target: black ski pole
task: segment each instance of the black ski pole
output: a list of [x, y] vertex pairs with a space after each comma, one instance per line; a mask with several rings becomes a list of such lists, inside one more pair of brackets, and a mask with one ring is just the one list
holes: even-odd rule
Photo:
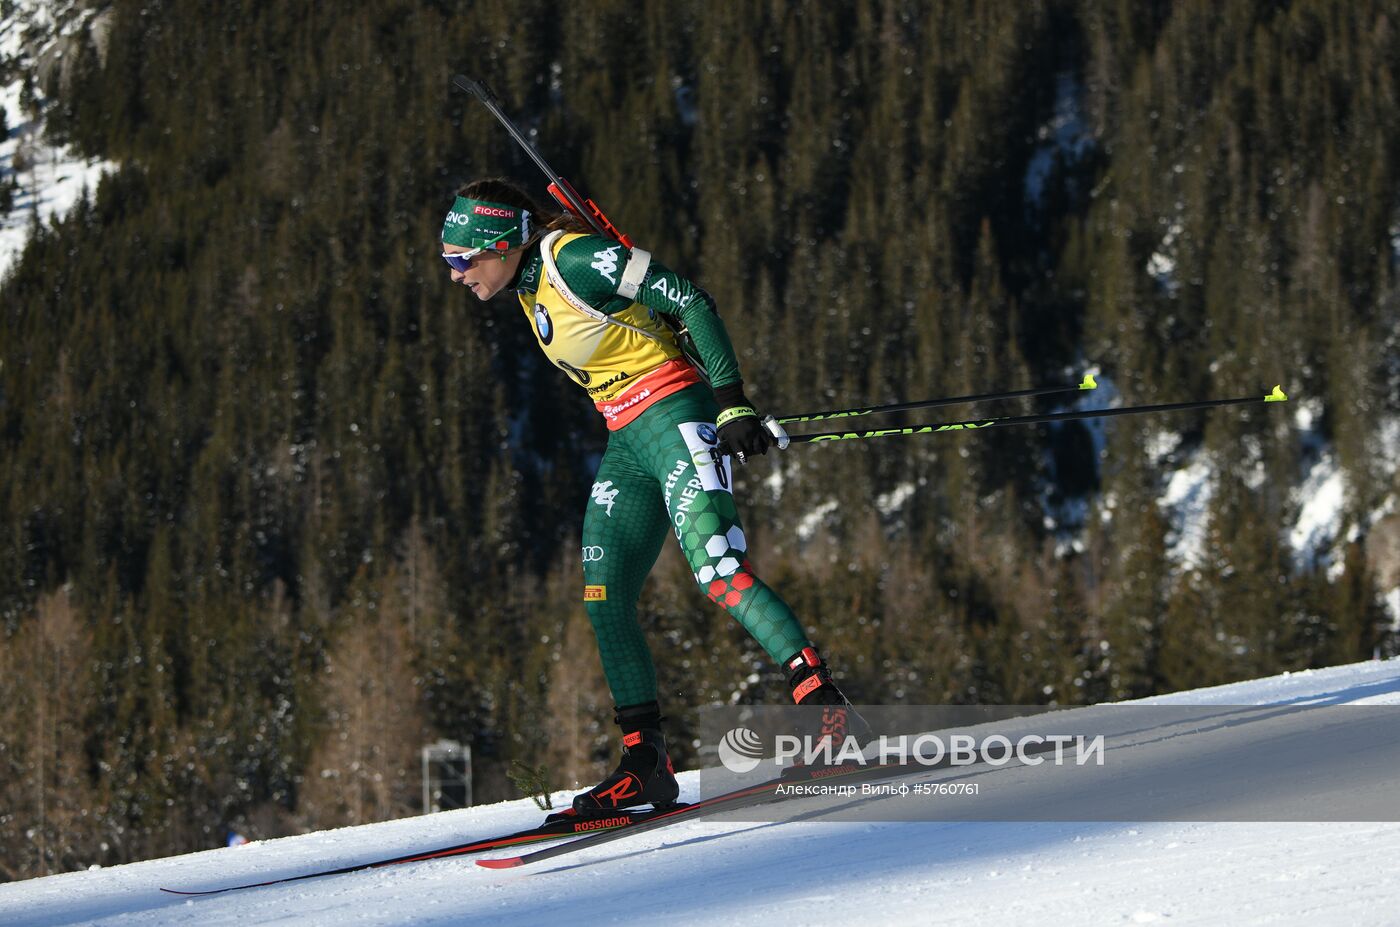
[[764, 422], [781, 450], [794, 442], [817, 442], [865, 439], [899, 435], [927, 434], [1054, 422], [1184, 410], [1241, 404], [1270, 403], [1284, 402], [1288, 399], [1279, 386], [1275, 386], [1271, 393], [1262, 397], [1257, 396], [1114, 408], [1097, 410], [975, 419], [956, 422], [917, 425], [901, 428], [882, 429], [857, 432], [835, 432], [799, 435], [788, 435], [775, 418], [769, 417]]
[[816, 412], [779, 416], [774, 419], [778, 424], [789, 424], [894, 412], [950, 405], [1093, 390], [1098, 386], [1092, 374], [1087, 374], [1077, 385], [1059, 385], [954, 397], [943, 398], [833, 411]]

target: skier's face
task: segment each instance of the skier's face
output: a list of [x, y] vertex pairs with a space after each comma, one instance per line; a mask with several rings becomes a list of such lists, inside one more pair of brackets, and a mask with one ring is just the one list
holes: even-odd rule
[[[466, 271], [450, 268], [452, 282], [467, 286], [478, 300], [485, 301], [498, 294], [514, 276], [521, 259], [521, 249], [513, 249], [502, 254], [498, 252], [484, 252], [475, 256]], [[449, 254], [466, 252], [474, 249], [444, 243], [443, 252]]]

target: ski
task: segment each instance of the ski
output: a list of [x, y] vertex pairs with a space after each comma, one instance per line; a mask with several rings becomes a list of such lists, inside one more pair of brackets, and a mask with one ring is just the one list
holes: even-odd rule
[[[984, 760], [981, 756], [967, 764], [956, 764], [949, 758], [934, 764], [889, 763], [872, 765], [849, 765], [834, 767], [793, 767], [777, 778], [725, 793], [678, 808], [654, 814], [642, 821], [601, 832], [585, 835], [558, 845], [544, 848], [518, 856], [475, 860], [478, 866], [494, 869], [515, 868], [597, 846], [647, 831], [775, 801], [806, 797], [801, 791], [801, 786], [834, 781], [844, 784], [861, 783], [943, 770], [962, 765], [976, 765]], [[1054, 749], [1054, 744], [1047, 743], [1029, 747], [1025, 752], [1029, 755]], [[796, 788], [796, 793], [784, 794], [783, 789]]]
[[590, 835], [573, 840], [554, 848], [555, 852], [535, 851], [519, 856], [476, 860], [478, 866], [494, 869], [505, 869], [521, 866], [592, 847], [617, 839], [676, 823], [682, 823], [729, 811], [741, 809], [777, 800], [781, 797], [777, 790], [780, 786], [790, 784], [788, 780], [774, 779], [739, 791], [727, 793], [680, 808], [654, 815], [644, 821], [616, 829], [616, 832], [607, 834], [608, 840], [593, 839], [604, 834]]
[[681, 805], [668, 808], [665, 812], [654, 809], [624, 810], [609, 815], [588, 817], [578, 815], [571, 810], [552, 815], [541, 825], [509, 834], [477, 840], [470, 842], [337, 868], [318, 871], [292, 876], [213, 889], [197, 890], [184, 890], [161, 887], [163, 893], [185, 896], [202, 896], [300, 881], [416, 862], [460, 856], [635, 825], [655, 816], [685, 807]]

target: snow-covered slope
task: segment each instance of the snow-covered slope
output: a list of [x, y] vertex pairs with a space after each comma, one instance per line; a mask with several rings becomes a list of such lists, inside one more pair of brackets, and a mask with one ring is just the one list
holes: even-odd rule
[[[627, 839], [535, 867], [503, 871], [482, 870], [467, 859], [434, 861], [196, 899], [182, 899], [159, 893], [158, 886], [215, 887], [345, 865], [529, 826], [540, 818], [531, 802], [523, 801], [315, 834], [0, 886], [0, 924], [45, 927], [73, 924], [571, 924], [639, 923], [704, 924], [847, 923], [878, 924], [1233, 924], [1383, 925], [1400, 923], [1400, 824], [829, 823], [735, 824], [697, 822]], [[1310, 671], [1153, 699], [1158, 705], [1400, 705], [1400, 660]], [[1297, 775], [1307, 775], [1314, 756], [1297, 756]], [[695, 773], [683, 774], [683, 790], [695, 792]]]
[[0, 84], [0, 107], [5, 110], [8, 132], [0, 140], [0, 183], [17, 182], [18, 188], [11, 211], [0, 216], [0, 280], [23, 252], [34, 220], [47, 223], [66, 214], [84, 192], [94, 193], [103, 174], [117, 169], [113, 162], [80, 157], [68, 146], [54, 146], [47, 141], [43, 117], [33, 119], [21, 104], [25, 79], [30, 80], [39, 111], [49, 104], [37, 87], [39, 74], [46, 68], [60, 68], [67, 38], [91, 26], [100, 13], [70, 0], [11, 0], [0, 19], [0, 62], [10, 63], [10, 80]]

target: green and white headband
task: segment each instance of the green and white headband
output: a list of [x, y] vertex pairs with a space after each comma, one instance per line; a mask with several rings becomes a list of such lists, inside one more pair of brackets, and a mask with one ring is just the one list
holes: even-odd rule
[[483, 251], [488, 249], [504, 251], [522, 244], [530, 235], [530, 215], [528, 210], [508, 205], [458, 196], [444, 222], [442, 237], [443, 243]]

